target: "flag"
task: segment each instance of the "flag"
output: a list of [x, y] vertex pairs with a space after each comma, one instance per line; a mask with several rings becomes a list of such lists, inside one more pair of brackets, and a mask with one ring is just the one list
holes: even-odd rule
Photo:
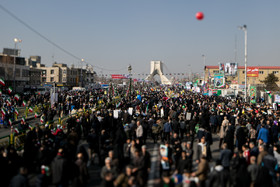
[[33, 113], [31, 112], [33, 112], [33, 107], [29, 107], [29, 112]]
[[17, 108], [15, 108], [15, 113], [18, 117], [19, 113], [19, 112]]
[[12, 119], [9, 119], [9, 124], [11, 127], [13, 122]]
[[41, 124], [45, 123], [44, 122], [44, 116], [42, 115], [40, 119]]
[[11, 106], [11, 101], [9, 97], [6, 102], [7, 102], [8, 106]]
[[35, 113], [35, 117], [36, 119], [39, 115], [36, 111]]
[[5, 86], [5, 82], [3, 78], [0, 78], [0, 84], [3, 86]]
[[14, 98], [18, 101], [20, 97], [19, 94], [15, 94]]
[[21, 122], [25, 122], [25, 117], [22, 117]]
[[19, 132], [18, 128], [15, 128], [14, 131], [17, 135]]
[[22, 104], [24, 106], [28, 105], [26, 104], [28, 103], [24, 100]]
[[2, 94], [2, 90], [0, 88], [0, 97]]
[[264, 89], [266, 93], [267, 93], [270, 98], [272, 98], [271, 91], [269, 91], [265, 89]]
[[3, 109], [2, 107], [1, 112], [4, 117], [6, 114], [6, 112], [4, 108]]
[[31, 131], [33, 127], [30, 125], [28, 127]]
[[9, 87], [8, 88], [8, 93], [11, 94], [13, 90], [11, 86]]

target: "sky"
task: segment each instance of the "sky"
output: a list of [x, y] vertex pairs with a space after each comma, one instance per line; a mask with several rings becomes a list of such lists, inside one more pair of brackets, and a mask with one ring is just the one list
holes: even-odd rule
[[[42, 63], [51, 66], [54, 61], [70, 65], [81, 66], [80, 59], [84, 59], [86, 63], [93, 65], [95, 70], [99, 74], [108, 74], [127, 73], [127, 66], [131, 64], [134, 74], [148, 74], [151, 60], [161, 60], [164, 64], [164, 73], [175, 73], [202, 72], [204, 63], [202, 55], [205, 55], [205, 65], [219, 65], [217, 63], [236, 62], [240, 65], [244, 65], [244, 31], [238, 29], [238, 26], [247, 25], [248, 35], [248, 66], [259, 65], [280, 65], [280, 0], [274, 0], [149, 0], [83, 0], [79, 1], [69, 0], [51, 0], [45, 1], [41, 0], [1, 0], [0, 5], [12, 13], [33, 29], [55, 44], [51, 44], [0, 8], [0, 52], [4, 48], [14, 48], [14, 37], [23, 40], [18, 46], [21, 50], [21, 56], [26, 57], [37, 55], [42, 57]], [[196, 19], [195, 14], [200, 11], [206, 16], [200, 21]], [[73, 55], [67, 54], [54, 45], [58, 45]]]

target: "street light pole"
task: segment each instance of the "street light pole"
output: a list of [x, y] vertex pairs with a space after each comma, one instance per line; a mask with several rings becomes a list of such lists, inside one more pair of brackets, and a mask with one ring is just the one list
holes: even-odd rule
[[17, 38], [14, 38], [15, 47], [14, 48], [14, 59], [13, 74], [13, 88], [16, 93], [16, 85], [15, 81], [16, 71], [16, 58], [17, 54], [16, 53], [17, 47], [17, 43], [22, 41]]
[[131, 98], [131, 74], [132, 68], [130, 64], [128, 67], [129, 76], [130, 80], [129, 85], [129, 95]]
[[84, 60], [85, 59], [81, 59], [81, 76], [80, 74], [81, 82], [81, 87], [83, 87], [83, 76], [82, 67]]
[[245, 64], [245, 103], [247, 100], [247, 26], [245, 25], [242, 26], [238, 28], [244, 31], [244, 35], [245, 35], [244, 37], [245, 51], [244, 53], [245, 59], [244, 58]]
[[203, 70], [203, 84], [205, 84], [205, 55], [203, 53], [202, 56], [204, 65]]

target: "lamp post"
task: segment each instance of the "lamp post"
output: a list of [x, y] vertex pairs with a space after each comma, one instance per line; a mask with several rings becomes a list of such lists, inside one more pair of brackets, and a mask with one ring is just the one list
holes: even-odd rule
[[203, 53], [202, 56], [204, 65], [203, 70], [203, 84], [205, 84], [205, 55]]
[[83, 76], [82, 67], [84, 60], [85, 59], [81, 59], [81, 74], [80, 72], [81, 76], [80, 74], [81, 83], [81, 87], [83, 87]]
[[131, 98], [131, 73], [132, 69], [131, 65], [128, 66], [129, 78], [130, 78], [129, 83], [129, 95]]
[[16, 53], [17, 47], [17, 43], [18, 43], [22, 41], [17, 38], [14, 38], [15, 47], [14, 48], [14, 59], [13, 74], [13, 88], [15, 91], [16, 93], [16, 85], [15, 81], [16, 69], [16, 58], [17, 54]]
[[245, 64], [245, 103], [247, 100], [247, 26], [245, 25], [241, 26], [238, 28], [244, 31], [244, 35], [245, 35], [244, 37], [245, 51], [244, 53], [245, 59], [244, 58]]

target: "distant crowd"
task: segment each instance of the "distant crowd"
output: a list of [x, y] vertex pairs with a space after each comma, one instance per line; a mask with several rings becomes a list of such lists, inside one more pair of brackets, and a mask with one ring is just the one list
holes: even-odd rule
[[[2, 147], [0, 151], [0, 170], [1, 186], [63, 186], [93, 186], [92, 180], [102, 186], [130, 186], [137, 187], [147, 186], [150, 176], [154, 176], [154, 184], [160, 186], [180, 186], [184, 187], [195, 186], [219, 186], [223, 187], [256, 186], [278, 186], [280, 181], [280, 172], [279, 168], [280, 160], [279, 125], [279, 112], [263, 101], [260, 105], [245, 103], [240, 97], [233, 101], [219, 96], [205, 96], [180, 87], [160, 88], [135, 87], [130, 96], [123, 88], [116, 89], [113, 93], [108, 90], [80, 91], [58, 93], [57, 101], [51, 105], [49, 95], [34, 95], [17, 101], [13, 100], [11, 106], [3, 106], [12, 111], [13, 106], [20, 105], [23, 100], [27, 101], [28, 105], [41, 104], [41, 121], [32, 126], [32, 130], [27, 131], [23, 150], [17, 150], [11, 145], [6, 148]], [[69, 116], [65, 125], [46, 123], [58, 117], [64, 117]], [[28, 129], [29, 123], [23, 120], [19, 126], [22, 132]], [[88, 171], [93, 168], [99, 168], [100, 176], [92, 176]], [[152, 156], [158, 159], [151, 159], [151, 153], [154, 149], [158, 154]], [[213, 142], [218, 141], [218, 148], [213, 148]], [[212, 156], [218, 152], [220, 156]], [[9, 125], [4, 123], [4, 127]]]

